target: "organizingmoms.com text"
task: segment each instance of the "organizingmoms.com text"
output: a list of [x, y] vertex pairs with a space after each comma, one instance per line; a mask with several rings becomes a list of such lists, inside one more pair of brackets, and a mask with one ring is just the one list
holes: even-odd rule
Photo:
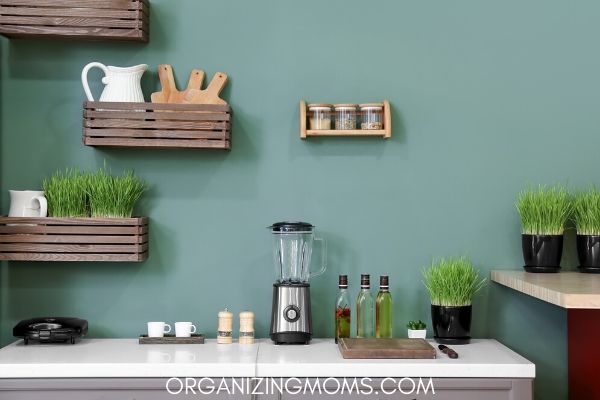
[[260, 395], [281, 394], [302, 395], [313, 394], [325, 395], [352, 394], [369, 395], [376, 394], [387, 395], [435, 395], [435, 390], [432, 378], [379, 378], [375, 379], [369, 378], [338, 378], [334, 377], [320, 378], [299, 378], [295, 377], [283, 378], [217, 378], [205, 377], [201, 378], [185, 377], [172, 377], [167, 380], [165, 387], [169, 394], [176, 395], [209, 395], [213, 394], [228, 395]]

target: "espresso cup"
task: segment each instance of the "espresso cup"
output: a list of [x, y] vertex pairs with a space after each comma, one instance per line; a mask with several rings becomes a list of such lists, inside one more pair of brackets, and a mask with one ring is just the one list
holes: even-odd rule
[[148, 333], [148, 337], [164, 337], [164, 334], [167, 333], [171, 332], [171, 327], [170, 325], [165, 323], [166, 322], [148, 322], [147, 325]]
[[44, 195], [44, 191], [35, 191], [27, 190], [21, 191], [13, 190], [9, 190], [10, 198], [10, 206], [8, 216], [11, 217], [47, 217], [47, 200]]
[[194, 325], [190, 322], [176, 322], [175, 325], [175, 329], [176, 337], [191, 337], [191, 333], [192, 334], [196, 332], [196, 326]]

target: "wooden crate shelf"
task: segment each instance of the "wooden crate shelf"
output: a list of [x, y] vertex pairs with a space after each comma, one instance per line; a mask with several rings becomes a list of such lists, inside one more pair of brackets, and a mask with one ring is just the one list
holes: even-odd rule
[[[383, 129], [379, 130], [364, 130], [360, 129], [352, 130], [337, 130], [333, 129], [329, 130], [313, 130], [307, 129], [308, 122], [307, 115], [307, 104], [303, 99], [300, 103], [300, 138], [305, 139], [308, 137], [380, 137], [387, 139], [391, 137], [392, 125], [390, 103], [386, 100], [383, 101]], [[332, 115], [332, 125], [334, 118]]]
[[0, 217], [0, 260], [25, 261], [89, 261], [112, 262], [139, 262], [145, 260], [148, 255], [148, 218], [68, 218]]
[[186, 104], [147, 103], [89, 102], [84, 102], [83, 125], [83, 143], [89, 146], [171, 148], [206, 149], [230, 149], [231, 117], [230, 105]]
[[79, 39], [90, 40], [115, 40], [148, 42], [149, 33], [149, 0], [0, 0], [0, 34], [9, 37], [38, 37]]

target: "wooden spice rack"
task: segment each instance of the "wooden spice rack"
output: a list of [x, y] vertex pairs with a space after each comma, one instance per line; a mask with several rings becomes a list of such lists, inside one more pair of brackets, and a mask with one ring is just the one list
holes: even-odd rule
[[139, 262], [145, 260], [148, 255], [148, 218], [68, 218], [0, 217], [0, 260], [25, 261], [89, 261], [112, 262]]
[[[382, 137], [386, 139], [390, 138], [392, 128], [390, 102], [386, 100], [383, 101], [383, 129], [379, 130], [365, 130], [361, 129], [351, 130], [337, 130], [333, 129], [329, 130], [313, 130], [307, 129], [308, 123], [307, 114], [307, 104], [303, 99], [300, 103], [300, 137], [304, 139], [315, 136], [328, 137]], [[334, 117], [332, 115], [332, 126]]]
[[118, 40], [147, 42], [149, 37], [149, 0], [0, 0], [0, 34], [9, 37], [45, 37], [96, 40]]
[[199, 104], [139, 103], [101, 102], [89, 102], [85, 101], [83, 107], [83, 144], [90, 146], [161, 148], [217, 149], [230, 149], [231, 119], [230, 105]]

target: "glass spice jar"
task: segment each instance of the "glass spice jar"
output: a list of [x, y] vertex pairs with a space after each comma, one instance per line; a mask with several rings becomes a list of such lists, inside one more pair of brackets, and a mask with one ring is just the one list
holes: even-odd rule
[[330, 104], [309, 104], [308, 107], [309, 130], [331, 130], [332, 105]]
[[366, 103], [364, 104], [360, 104], [361, 122], [361, 130], [379, 130], [383, 129], [383, 103]]
[[357, 121], [357, 104], [334, 104], [335, 116], [335, 130], [355, 130]]

